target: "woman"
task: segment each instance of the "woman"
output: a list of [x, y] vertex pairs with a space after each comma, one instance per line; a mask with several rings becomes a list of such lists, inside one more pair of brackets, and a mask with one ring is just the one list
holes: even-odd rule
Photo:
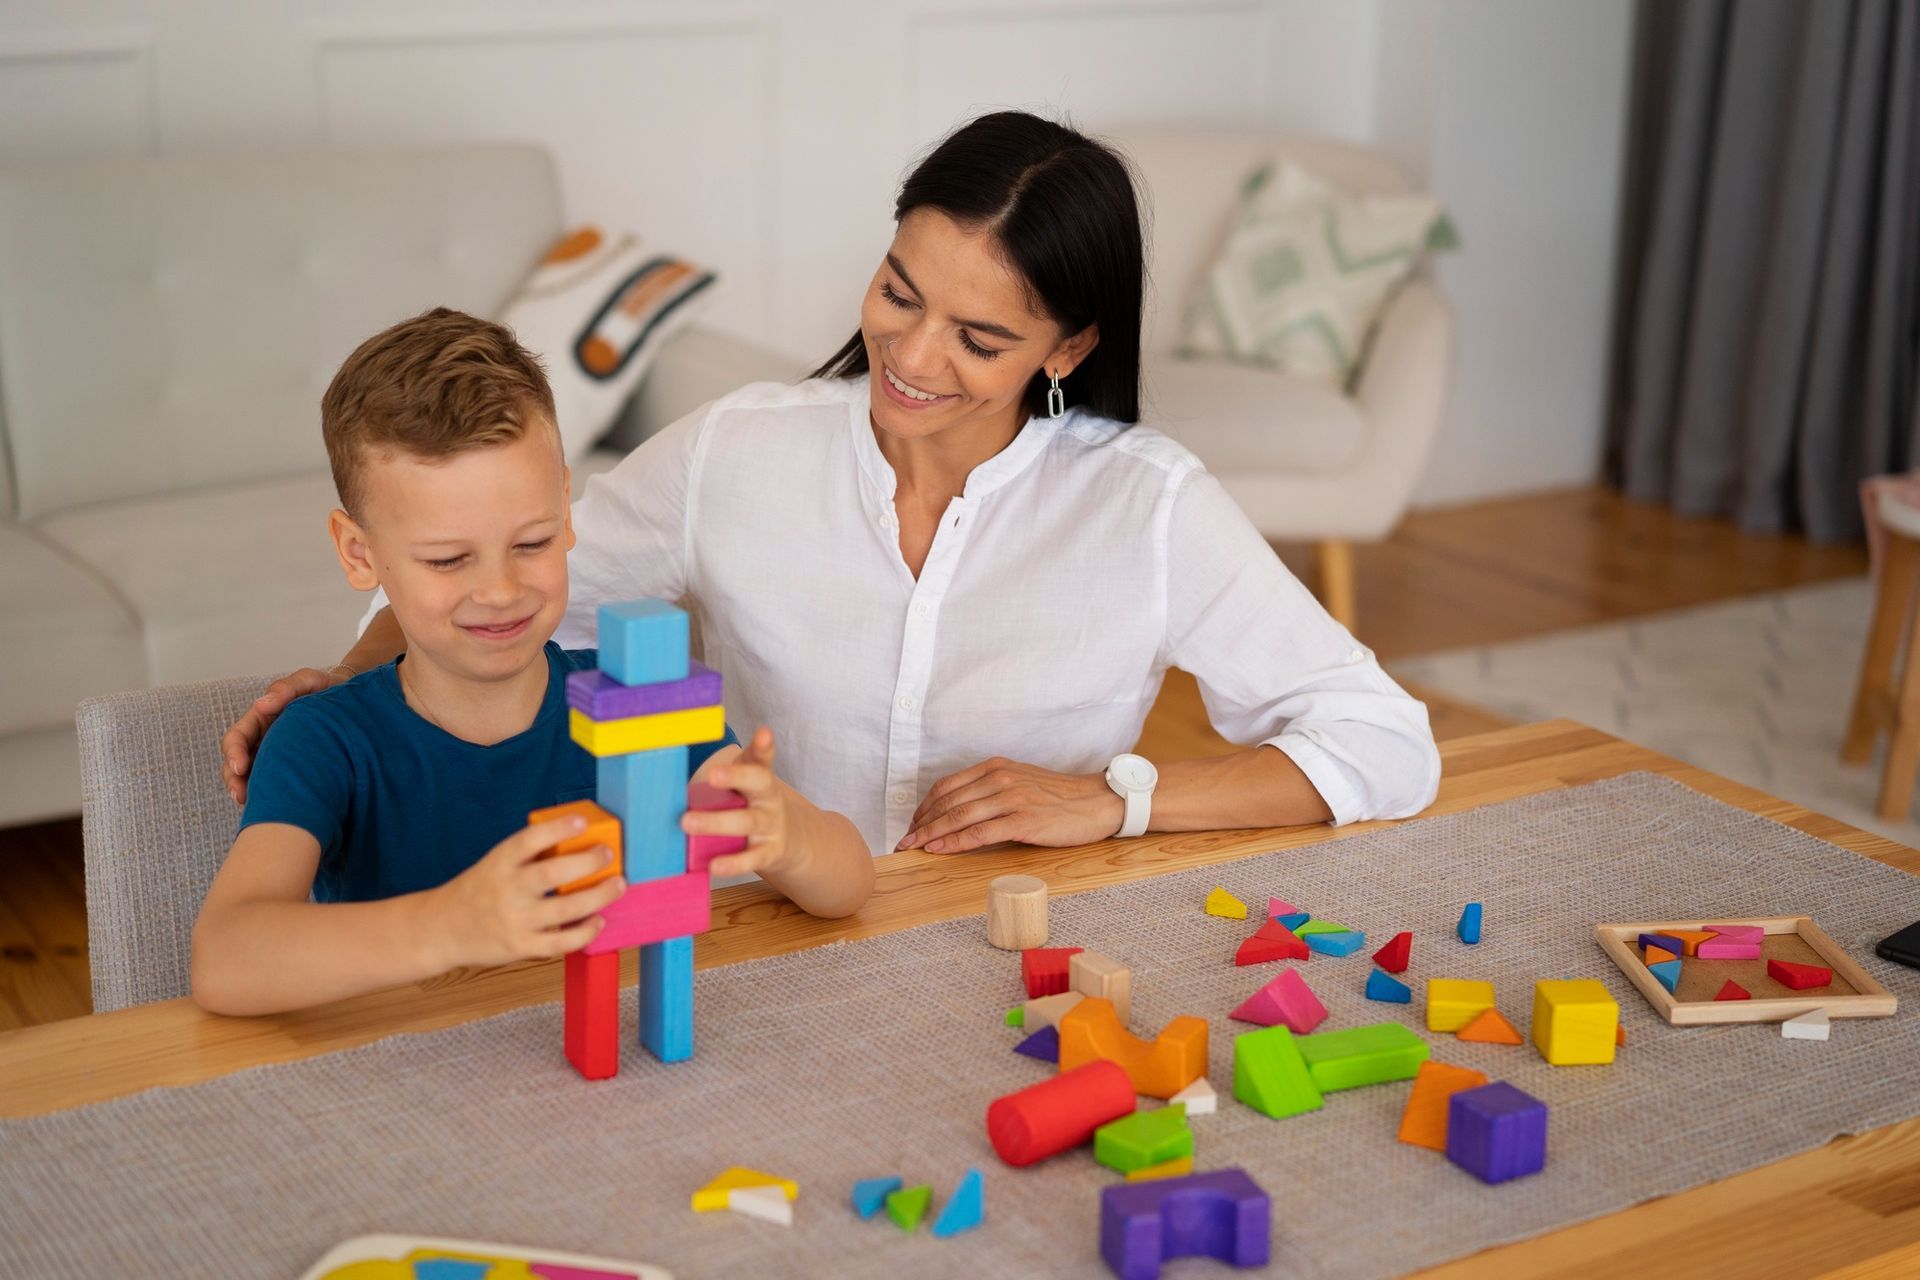
[[[590, 645], [599, 604], [638, 597], [685, 599], [700, 621], [706, 661], [724, 673], [732, 720], [778, 726], [784, 771], [803, 795], [852, 818], [875, 853], [903, 846], [955, 853], [1002, 840], [1065, 846], [1116, 835], [1411, 816], [1432, 801], [1440, 769], [1424, 706], [1406, 695], [1294, 579], [1193, 455], [1138, 421], [1143, 264], [1140, 223], [1128, 170], [1115, 152], [1063, 126], [1013, 111], [978, 118], [948, 138], [907, 178], [896, 204], [897, 232], [865, 294], [858, 333], [808, 381], [745, 387], [669, 427], [588, 486], [576, 509], [572, 599], [559, 642]], [[1212, 759], [1153, 765], [1129, 754], [1169, 665], [1194, 673], [1215, 727], [1247, 748]], [[329, 679], [310, 669], [278, 682], [223, 742], [233, 787], [267, 721], [288, 699]], [[359, 670], [394, 656], [399, 637], [378, 618], [343, 664]]]

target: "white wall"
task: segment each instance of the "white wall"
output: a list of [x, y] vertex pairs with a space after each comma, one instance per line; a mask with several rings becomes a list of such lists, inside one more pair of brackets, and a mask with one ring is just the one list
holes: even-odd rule
[[[12, 0], [0, 8], [0, 159], [188, 147], [315, 145], [492, 137], [537, 138], [556, 154], [570, 218], [627, 224], [724, 272], [713, 321], [802, 356], [825, 355], [853, 328], [858, 296], [886, 239], [893, 188], [914, 156], [975, 110], [1002, 104], [1064, 110], [1095, 131], [1143, 123], [1251, 124], [1386, 142], [1453, 203], [1469, 248], [1440, 269], [1462, 323], [1461, 386], [1426, 496], [1445, 500], [1587, 479], [1595, 469], [1610, 237], [1628, 1], [1416, 0], [682, 0], [364, 0]], [[1559, 290], [1544, 307], [1543, 268]]]

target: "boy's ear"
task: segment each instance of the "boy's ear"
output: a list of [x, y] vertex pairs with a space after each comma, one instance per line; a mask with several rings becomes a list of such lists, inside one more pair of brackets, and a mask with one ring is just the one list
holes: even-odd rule
[[328, 520], [329, 532], [349, 584], [359, 591], [370, 591], [381, 585], [372, 558], [372, 554], [363, 530], [344, 510], [336, 508], [330, 512]]

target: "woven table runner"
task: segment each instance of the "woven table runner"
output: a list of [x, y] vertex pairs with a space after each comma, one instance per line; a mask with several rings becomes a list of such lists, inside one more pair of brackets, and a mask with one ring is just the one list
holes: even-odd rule
[[[1051, 944], [1093, 947], [1132, 965], [1136, 1030], [1188, 1013], [1208, 1018], [1219, 1113], [1194, 1119], [1197, 1169], [1243, 1166], [1273, 1197], [1273, 1273], [1307, 1277], [1389, 1276], [1613, 1211], [1920, 1113], [1920, 975], [1874, 958], [1872, 941], [1920, 916], [1920, 880], [1649, 774], [1636, 774], [1351, 837], [1053, 900]], [[488, 1240], [653, 1262], [683, 1277], [1104, 1276], [1097, 1252], [1098, 1192], [1117, 1180], [1083, 1149], [1019, 1171], [1001, 1164], [986, 1141], [982, 1116], [990, 1099], [1041, 1079], [1052, 1068], [1016, 1054], [1001, 1014], [1021, 998], [1017, 956], [989, 948], [980, 916], [700, 972], [696, 1059], [663, 1068], [634, 1047], [630, 994], [619, 1078], [584, 1084], [562, 1058], [559, 1004], [0, 1125], [0, 1276], [296, 1276], [342, 1238], [379, 1231]], [[1275, 1122], [1231, 1101], [1233, 1008], [1280, 968], [1231, 964], [1272, 894], [1369, 934], [1365, 950], [1300, 966], [1331, 1013], [1325, 1030], [1396, 1018], [1416, 1028], [1441, 1060], [1504, 1078], [1550, 1104], [1549, 1162], [1543, 1174], [1489, 1188], [1436, 1154], [1394, 1140], [1407, 1083], [1333, 1093], [1322, 1112]], [[1592, 941], [1596, 921], [1807, 913], [1904, 1004], [1893, 1018], [1835, 1022], [1830, 1043], [1786, 1041], [1772, 1025], [1673, 1029], [1658, 1020]], [[1362, 998], [1371, 950], [1401, 928], [1415, 931], [1410, 983], [1438, 976], [1493, 980], [1504, 1012], [1525, 1032], [1536, 978], [1600, 977], [1621, 1001], [1628, 1042], [1613, 1067], [1549, 1068], [1532, 1048], [1469, 1044], [1423, 1030], [1423, 1002], [1388, 1006]], [[986, 1219], [981, 1229], [943, 1241], [854, 1216], [847, 1200], [854, 1179], [893, 1174], [935, 1187], [935, 1209], [970, 1165], [986, 1175]], [[734, 1163], [794, 1178], [802, 1187], [792, 1228], [688, 1208], [691, 1191]], [[1201, 899], [1218, 883], [1254, 907], [1247, 923], [1204, 916]], [[1485, 940], [1467, 948], [1451, 932], [1465, 900], [1485, 902]]]

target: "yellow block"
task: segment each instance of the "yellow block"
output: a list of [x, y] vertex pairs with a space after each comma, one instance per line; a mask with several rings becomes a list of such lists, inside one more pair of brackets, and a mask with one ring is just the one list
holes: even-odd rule
[[1426, 990], [1427, 1014], [1427, 1029], [1435, 1031], [1455, 1032], [1465, 1026], [1486, 1009], [1495, 1006], [1494, 984], [1485, 981], [1445, 979], [1428, 979]]
[[728, 1192], [737, 1189], [768, 1186], [779, 1187], [790, 1202], [797, 1198], [799, 1188], [796, 1181], [742, 1167], [735, 1166], [729, 1168], [703, 1187], [693, 1193], [691, 1203], [695, 1211], [708, 1212], [728, 1209]]
[[1550, 1064], [1558, 1066], [1612, 1063], [1615, 1057], [1620, 1008], [1603, 983], [1592, 979], [1575, 980], [1543, 980], [1536, 984], [1531, 1027], [1533, 1044]]
[[1205, 913], [1219, 917], [1243, 920], [1247, 918], [1248, 911], [1245, 903], [1221, 887], [1214, 887], [1207, 896], [1205, 904]]
[[1134, 1182], [1186, 1176], [1192, 1173], [1194, 1158], [1190, 1155], [1154, 1165], [1134, 1170], [1125, 1174], [1125, 1181]]
[[725, 734], [724, 707], [715, 706], [607, 721], [594, 721], [575, 708], [569, 711], [569, 729], [572, 740], [597, 757], [622, 755], [720, 740]]

